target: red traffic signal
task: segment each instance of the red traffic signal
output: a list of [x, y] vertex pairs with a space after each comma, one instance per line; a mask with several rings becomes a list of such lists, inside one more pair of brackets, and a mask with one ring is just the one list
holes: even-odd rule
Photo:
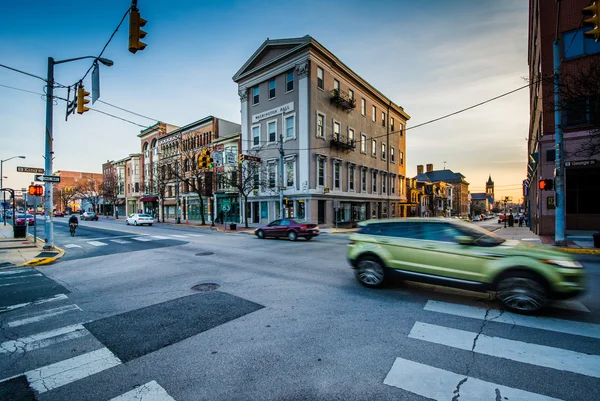
[[43, 186], [39, 185], [30, 185], [28, 189], [28, 192], [30, 196], [42, 196], [43, 194]]
[[539, 189], [542, 190], [553, 190], [553, 188], [554, 184], [553, 179], [540, 179], [539, 184]]

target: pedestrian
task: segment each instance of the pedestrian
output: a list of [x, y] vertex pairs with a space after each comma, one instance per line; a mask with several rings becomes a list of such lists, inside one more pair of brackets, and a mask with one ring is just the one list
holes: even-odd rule
[[520, 216], [519, 217], [519, 227], [522, 227], [524, 222], [524, 216], [522, 215]]
[[222, 210], [220, 211], [219, 211], [217, 219], [218, 221], [216, 222], [223, 224], [223, 218], [224, 214]]

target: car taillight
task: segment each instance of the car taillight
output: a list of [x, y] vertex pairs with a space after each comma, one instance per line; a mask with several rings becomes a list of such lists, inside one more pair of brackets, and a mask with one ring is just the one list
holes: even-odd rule
[[308, 228], [307, 225], [303, 225], [299, 228], [304, 229]]

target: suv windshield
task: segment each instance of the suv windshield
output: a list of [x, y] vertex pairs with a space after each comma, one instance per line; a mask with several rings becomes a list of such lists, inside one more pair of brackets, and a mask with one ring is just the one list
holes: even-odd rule
[[506, 240], [497, 236], [490, 232], [475, 225], [457, 224], [457, 228], [464, 234], [474, 238], [476, 244], [480, 246], [484, 246], [489, 247], [497, 246], [505, 242]]

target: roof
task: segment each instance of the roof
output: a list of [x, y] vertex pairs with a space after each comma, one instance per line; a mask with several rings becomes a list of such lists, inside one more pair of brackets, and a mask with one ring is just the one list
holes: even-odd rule
[[456, 173], [448, 169], [438, 170], [419, 174], [415, 177], [418, 181], [441, 182], [439, 181], [446, 182], [452, 182], [463, 181], [465, 177], [460, 173]]
[[471, 195], [471, 199], [476, 200], [483, 200], [487, 199], [487, 195], [484, 193], [472, 193]]

